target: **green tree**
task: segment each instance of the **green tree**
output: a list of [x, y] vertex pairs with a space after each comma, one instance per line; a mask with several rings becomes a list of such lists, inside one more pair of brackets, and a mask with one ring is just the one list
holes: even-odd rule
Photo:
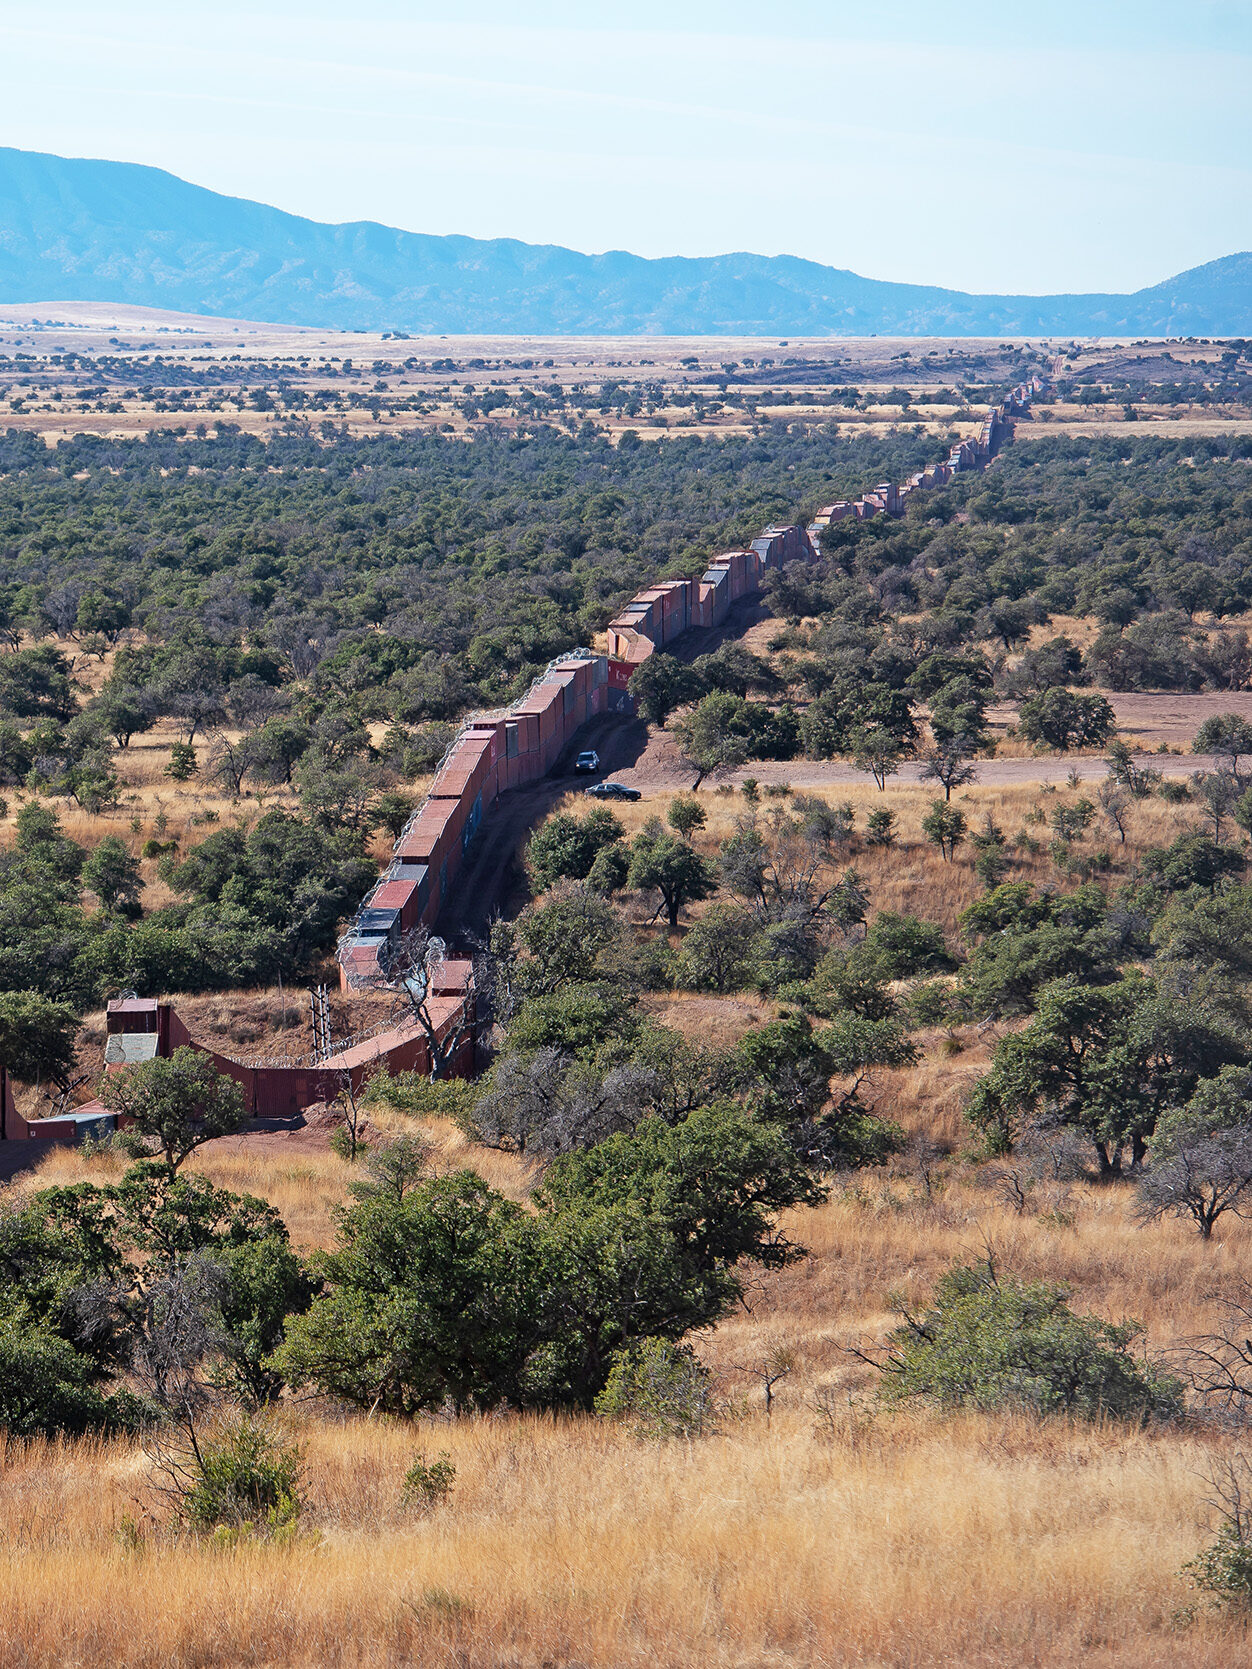
[[191, 743], [177, 742], [172, 745], [169, 760], [163, 773], [175, 781], [182, 782], [190, 780], [197, 773], [198, 763], [196, 751]]
[[68, 1004], [50, 1000], [34, 990], [0, 991], [0, 1067], [24, 1081], [37, 1082], [47, 1079], [63, 1084], [67, 1082], [75, 1059], [75, 1044], [78, 1022], [75, 1012]]
[[608, 1379], [617, 1350], [647, 1336], [673, 1340], [724, 1315], [744, 1292], [744, 1260], [780, 1268], [800, 1254], [777, 1229], [776, 1212], [824, 1197], [780, 1135], [728, 1103], [700, 1109], [673, 1126], [651, 1117], [636, 1130], [554, 1161], [528, 1213], [467, 1172], [422, 1182], [403, 1195], [371, 1198], [343, 1214], [339, 1246], [322, 1262], [328, 1291], [291, 1323], [275, 1364], [294, 1384], [311, 1384], [361, 1406], [407, 1415], [448, 1403], [463, 1409], [498, 1406], [590, 1407]]
[[95, 1363], [49, 1329], [17, 1314], [0, 1314], [0, 1423], [9, 1438], [75, 1436], [90, 1432], [106, 1433], [136, 1429], [141, 1425], [145, 1411], [140, 1401], [125, 1391], [107, 1395], [98, 1384], [101, 1375]]
[[311, 734], [307, 726], [291, 714], [278, 713], [267, 719], [248, 739], [248, 771], [252, 778], [274, 783], [290, 784], [296, 766], [311, 744]]
[[243, 1094], [234, 1080], [218, 1072], [209, 1055], [183, 1045], [169, 1057], [139, 1062], [101, 1080], [100, 1099], [111, 1112], [129, 1119], [140, 1133], [157, 1141], [169, 1169], [175, 1172], [190, 1154], [206, 1141], [240, 1131], [249, 1119]]
[[860, 769], [870, 773], [880, 791], [885, 789], [886, 778], [898, 773], [904, 749], [900, 741], [892, 732], [881, 726], [857, 726], [849, 735], [849, 744], [854, 764]]
[[109, 644], [115, 644], [123, 631], [131, 624], [132, 612], [122, 599], [97, 590], [91, 590], [83, 594], [78, 603], [75, 628], [79, 634], [101, 634]]
[[463, 1172], [420, 1183], [400, 1199], [377, 1197], [353, 1207], [342, 1218], [339, 1247], [323, 1260], [329, 1291], [289, 1325], [275, 1362], [293, 1385], [311, 1383], [358, 1406], [409, 1415], [450, 1402], [458, 1409], [487, 1408], [504, 1401], [523, 1402], [526, 1359], [542, 1341], [543, 1288], [540, 1235], [533, 1219], [470, 1172]]
[[1220, 843], [1223, 823], [1227, 818], [1235, 814], [1241, 797], [1237, 779], [1231, 771], [1224, 769], [1212, 772], [1197, 772], [1191, 778], [1191, 790], [1205, 807], [1212, 822], [1214, 843]]
[[946, 862], [953, 862], [956, 848], [964, 840], [968, 827], [967, 820], [963, 812], [950, 806], [946, 801], [934, 800], [929, 812], [922, 821], [921, 827], [928, 840], [939, 849]]
[[705, 697], [671, 727], [683, 760], [697, 775], [692, 789], [697, 789], [705, 777], [732, 769], [750, 757], [749, 704], [742, 698], [727, 692], [719, 692]]
[[607, 808], [597, 807], [582, 818], [561, 812], [546, 819], [532, 836], [526, 850], [526, 862], [536, 886], [544, 891], [561, 879], [582, 880], [587, 878], [600, 852], [620, 840], [625, 832], [622, 824]]
[[628, 688], [636, 700], [640, 716], [648, 723], [660, 727], [666, 724], [670, 716], [676, 709], [697, 701], [708, 692], [709, 685], [695, 668], [665, 653], [654, 653], [636, 667], [630, 677]]
[[688, 930], [680, 947], [676, 972], [677, 983], [691, 989], [723, 992], [741, 988], [751, 977], [754, 947], [759, 926], [752, 914], [740, 906], [726, 903], [712, 905]]
[[617, 1352], [605, 1387], [595, 1400], [595, 1410], [600, 1416], [628, 1421], [638, 1435], [658, 1439], [678, 1436], [690, 1438], [710, 1429], [714, 1416], [711, 1376], [688, 1345], [677, 1345], [666, 1339], [649, 1338], [635, 1341]]
[[658, 819], [652, 818], [630, 845], [630, 864], [626, 884], [637, 890], [659, 892], [672, 930], [678, 930], [680, 912], [684, 905], [708, 897], [716, 888], [717, 868], [680, 838], [667, 832]]
[[1109, 739], [1115, 729], [1116, 719], [1112, 706], [1105, 697], [1095, 694], [1082, 695], [1058, 686], [1020, 703], [1018, 719], [1018, 732], [1029, 741], [1064, 752], [1074, 747], [1098, 746]]
[[518, 985], [526, 995], [551, 995], [576, 985], [612, 977], [605, 955], [621, 936], [621, 922], [611, 906], [589, 886], [574, 886], [564, 888], [541, 905], [528, 907], [516, 921], [516, 936], [529, 955], [518, 965]]
[[[739, 1043], [732, 1062], [732, 1076], [753, 1111], [782, 1130], [795, 1152], [814, 1170], [843, 1170], [881, 1163], [902, 1144], [899, 1128], [873, 1116], [862, 1103], [859, 1092], [874, 1067], [908, 1065], [917, 1055], [896, 1021], [843, 1014], [827, 1027], [815, 1028], [806, 1016], [786, 1012], [780, 1018], [748, 1032]], [[845, 1081], [836, 1093], [831, 1082], [835, 1077]]]
[[128, 748], [134, 735], [151, 729], [155, 721], [155, 715], [143, 692], [127, 686], [106, 688], [88, 710], [91, 715], [97, 716], [120, 748]]
[[1226, 1020], [1202, 1000], [1173, 998], [1144, 976], [1134, 974], [1104, 988], [1086, 985], [1072, 976], [1056, 980], [1041, 991], [1033, 1020], [1023, 1031], [1002, 1039], [968, 1106], [967, 1117], [1001, 1150], [1011, 1145], [1028, 1119], [1039, 1114], [1080, 1131], [1090, 1142], [1104, 1180], [1122, 1175], [1126, 1154], [1135, 1170], [1142, 1164], [1149, 1140], [1166, 1110], [1187, 1103], [1202, 1078], [1246, 1058], [1245, 1046]]
[[56, 880], [77, 881], [87, 856], [86, 849], [64, 835], [55, 812], [37, 800], [31, 799], [20, 808], [16, 817], [16, 848], [22, 858], [49, 871]]
[[83, 868], [82, 879], [96, 896], [105, 910], [133, 916], [139, 914], [143, 880], [138, 863], [119, 836], [107, 836], [94, 847]]
[[1239, 768], [1241, 758], [1252, 755], [1252, 723], [1238, 714], [1228, 713], [1208, 716], [1199, 727], [1193, 743], [1193, 753], [1213, 755], [1239, 786], [1240, 790], [1244, 787]]
[[1138, 1177], [1138, 1209], [1143, 1220], [1154, 1221], [1165, 1215], [1191, 1219], [1202, 1238], [1208, 1240], [1218, 1219], [1228, 1212], [1244, 1216], [1252, 1193], [1252, 1072], [1245, 1066], [1224, 1066], [1217, 1076], [1201, 1082], [1185, 1106], [1168, 1112], [1157, 1125], [1150, 1143], [1151, 1165]]
[[684, 839], [689, 840], [696, 831], [705, 827], [707, 820], [707, 814], [704, 807], [694, 797], [679, 795], [672, 800], [667, 812], [667, 823]]

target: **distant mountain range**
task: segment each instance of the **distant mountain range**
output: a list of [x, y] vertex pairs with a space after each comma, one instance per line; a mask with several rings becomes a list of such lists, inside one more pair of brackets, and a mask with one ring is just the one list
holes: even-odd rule
[[621, 252], [590, 256], [558, 246], [407, 232], [371, 222], [324, 224], [203, 189], [156, 168], [0, 148], [0, 302], [105, 302], [325, 328], [485, 334], [864, 335], [1252, 335], [1252, 253], [1233, 254], [1129, 295], [986, 295], [875, 280], [794, 257], [745, 254], [648, 259]]

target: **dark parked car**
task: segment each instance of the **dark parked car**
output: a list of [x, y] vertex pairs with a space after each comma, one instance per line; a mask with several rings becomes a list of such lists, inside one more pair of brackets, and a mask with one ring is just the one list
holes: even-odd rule
[[589, 786], [584, 792], [588, 795], [599, 798], [620, 799], [631, 801], [637, 801], [642, 797], [639, 790], [617, 782], [605, 782]]

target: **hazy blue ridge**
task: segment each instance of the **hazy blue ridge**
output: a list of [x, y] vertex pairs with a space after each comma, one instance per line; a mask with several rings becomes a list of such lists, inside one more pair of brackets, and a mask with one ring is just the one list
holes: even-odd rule
[[1232, 254], [1129, 295], [996, 296], [881, 281], [794, 257], [733, 253], [715, 257], [646, 259], [620, 251], [591, 256], [557, 246], [406, 232], [371, 222], [324, 224], [195, 186], [156, 168], [0, 148], [0, 302], [108, 302], [288, 324], [422, 333], [863, 335], [868, 333], [918, 335], [1252, 335], [1252, 253]]

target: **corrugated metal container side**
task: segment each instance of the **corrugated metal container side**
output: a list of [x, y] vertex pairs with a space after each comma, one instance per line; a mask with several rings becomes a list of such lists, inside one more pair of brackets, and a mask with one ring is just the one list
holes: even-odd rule
[[574, 687], [579, 695], [585, 695], [592, 686], [592, 661], [578, 657], [557, 663], [555, 671], [561, 678], [572, 677]]
[[489, 733], [467, 732], [455, 746], [449, 756], [449, 765], [482, 764], [488, 765], [493, 762], [495, 755], [498, 750], [494, 731]]
[[493, 721], [495, 722], [480, 721], [470, 725], [466, 734], [470, 737], [487, 736], [491, 741], [490, 762], [494, 763], [505, 752], [506, 730], [506, 720]]
[[564, 712], [565, 686], [550, 684], [544, 686], [546, 704], [540, 715], [540, 732], [542, 741], [546, 744], [558, 733]]
[[481, 761], [468, 761], [460, 763], [454, 761], [449, 763], [431, 786], [430, 794], [433, 799], [444, 800], [460, 800], [471, 788], [476, 793], [484, 767]]
[[406, 863], [430, 863], [434, 858], [444, 831], [446, 816], [440, 816], [437, 822], [430, 816], [431, 804], [439, 804], [450, 810], [451, 802], [428, 802], [423, 806], [418, 818], [406, 833], [398, 840], [394, 849], [394, 857]]
[[370, 909], [398, 910], [403, 918], [407, 908], [411, 910], [412, 903], [417, 891], [417, 881], [384, 879], [374, 890], [369, 899]]
[[464, 808], [460, 800], [430, 800], [423, 808], [410, 833], [398, 848], [399, 855], [427, 863], [434, 875], [458, 836], [464, 820]]
[[518, 743], [518, 754], [524, 754], [538, 749], [540, 737], [538, 712], [520, 711], [516, 716], [516, 723]]

